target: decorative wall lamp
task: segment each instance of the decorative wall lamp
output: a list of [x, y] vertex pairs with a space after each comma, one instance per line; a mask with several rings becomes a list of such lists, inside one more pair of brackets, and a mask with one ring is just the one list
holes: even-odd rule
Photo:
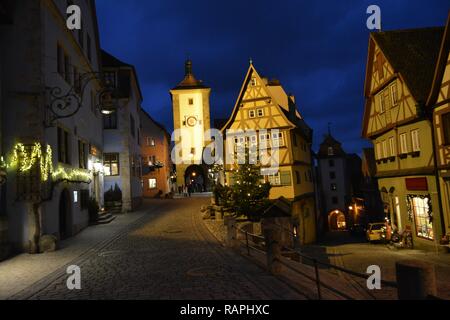
[[79, 111], [83, 104], [87, 87], [89, 83], [96, 80], [102, 82], [102, 89], [97, 94], [96, 105], [95, 107], [103, 114], [108, 115], [114, 113], [118, 107], [117, 91], [112, 82], [103, 80], [103, 74], [99, 72], [90, 72], [79, 75], [79, 79], [75, 80], [75, 85], [70, 87], [65, 93], [61, 87], [47, 88], [48, 100], [47, 108], [48, 112], [48, 127], [53, 127], [56, 120], [61, 119], [69, 118], [75, 115]]

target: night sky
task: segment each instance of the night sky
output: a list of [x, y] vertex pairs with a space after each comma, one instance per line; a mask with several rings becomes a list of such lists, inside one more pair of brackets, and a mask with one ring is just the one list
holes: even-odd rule
[[262, 76], [279, 79], [286, 91], [295, 95], [299, 110], [315, 133], [315, 150], [327, 131], [327, 123], [332, 122], [332, 134], [342, 142], [345, 151], [360, 153], [362, 147], [369, 145], [361, 137], [361, 127], [364, 105], [363, 91], [369, 31], [366, 27], [366, 8], [374, 3], [381, 7], [383, 30], [401, 29], [444, 25], [450, 8], [448, 0], [423, 1], [411, 0], [363, 1], [296, 1], [278, 0], [272, 1], [198, 0], [185, 1], [163, 0], [97, 0], [97, 9], [102, 47], [123, 61], [136, 66], [144, 98], [143, 107], [171, 132], [173, 128], [170, 96], [168, 91], [184, 78], [184, 61], [188, 56], [193, 60], [194, 74], [212, 88], [211, 107], [212, 118], [228, 118], [236, 100], [251, 57], [256, 68]]

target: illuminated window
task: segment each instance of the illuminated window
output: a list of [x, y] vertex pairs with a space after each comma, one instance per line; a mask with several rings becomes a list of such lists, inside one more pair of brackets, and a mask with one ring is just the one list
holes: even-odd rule
[[119, 154], [117, 153], [112, 153], [108, 154], [104, 154], [104, 170], [105, 176], [118, 176], [119, 174]]
[[411, 132], [412, 150], [414, 152], [418, 152], [420, 151], [420, 147], [419, 130], [417, 129], [412, 131]]
[[155, 145], [155, 140], [151, 137], [147, 137], [147, 146], [151, 146], [154, 147]]
[[334, 151], [333, 147], [328, 147], [327, 154], [328, 152], [328, 156], [333, 156], [334, 155]]
[[382, 158], [384, 159], [388, 158], [388, 141], [386, 140], [385, 139], [382, 143], [383, 154]]
[[416, 230], [416, 235], [419, 237], [425, 238], [430, 240], [434, 240], [433, 226], [430, 220], [430, 208], [429, 203], [430, 199], [429, 197], [409, 196], [410, 207], [412, 211], [415, 220]]
[[396, 153], [395, 148], [395, 142], [393, 137], [390, 137], [389, 139], [389, 143], [390, 155], [391, 157], [395, 157]]
[[282, 131], [277, 133], [272, 133], [272, 146], [275, 147], [280, 147], [284, 146], [284, 139]]
[[392, 106], [396, 106], [398, 103], [398, 95], [397, 84], [395, 82], [390, 86], [392, 101]]
[[148, 181], [149, 185], [149, 189], [156, 189], [157, 187], [157, 182], [156, 178], [150, 178]]
[[408, 152], [407, 138], [407, 134], [405, 133], [401, 134], [400, 135], [400, 148], [401, 154], [407, 154]]
[[332, 183], [330, 186], [331, 191], [337, 191], [337, 184], [336, 183]]

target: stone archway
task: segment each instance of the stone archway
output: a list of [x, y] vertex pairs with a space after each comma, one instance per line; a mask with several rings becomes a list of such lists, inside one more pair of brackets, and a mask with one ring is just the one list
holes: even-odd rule
[[60, 193], [59, 206], [59, 235], [61, 240], [63, 240], [71, 236], [72, 236], [72, 216], [70, 192], [66, 188]]
[[338, 210], [334, 210], [328, 214], [328, 225], [329, 231], [341, 231], [346, 230], [347, 225], [346, 222], [346, 217], [344, 213], [342, 211]]

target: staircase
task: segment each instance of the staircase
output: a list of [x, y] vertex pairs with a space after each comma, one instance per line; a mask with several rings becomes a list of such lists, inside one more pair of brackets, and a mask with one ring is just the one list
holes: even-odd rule
[[100, 212], [96, 221], [89, 223], [92, 225], [99, 225], [108, 224], [114, 220], [116, 218], [112, 213], [105, 211], [101, 213]]

